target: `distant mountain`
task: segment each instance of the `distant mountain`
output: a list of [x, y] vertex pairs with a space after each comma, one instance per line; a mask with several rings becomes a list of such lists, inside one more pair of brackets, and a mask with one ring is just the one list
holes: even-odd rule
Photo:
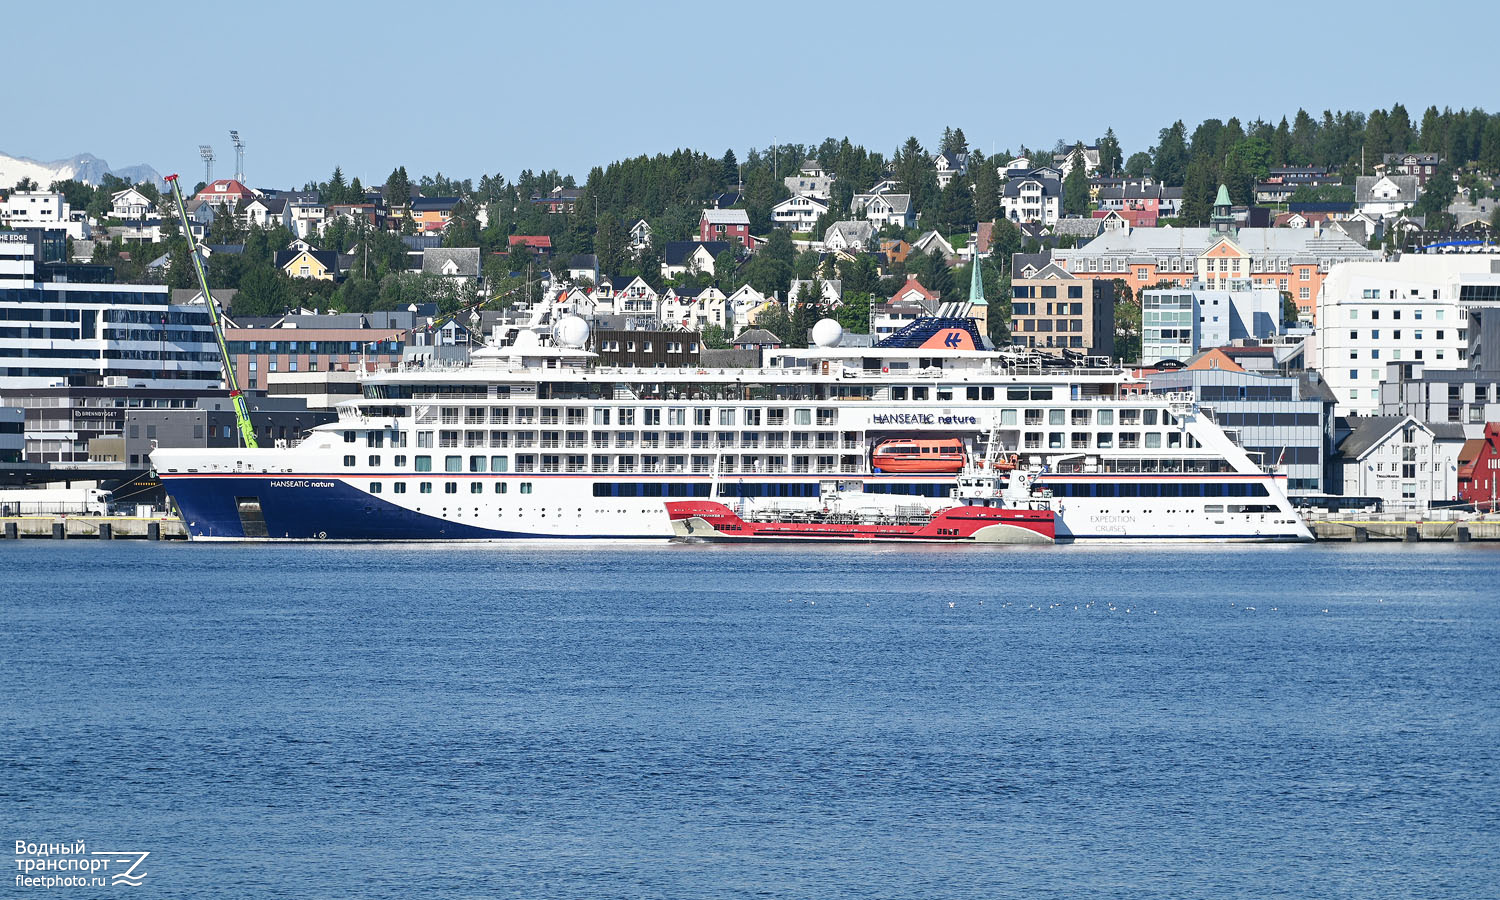
[[95, 185], [99, 184], [107, 173], [135, 183], [152, 180], [160, 187], [165, 184], [155, 169], [145, 164], [112, 169], [106, 161], [88, 153], [79, 154], [68, 159], [45, 162], [0, 153], [0, 189], [9, 189], [24, 178], [31, 178], [45, 190], [53, 181], [72, 179]]

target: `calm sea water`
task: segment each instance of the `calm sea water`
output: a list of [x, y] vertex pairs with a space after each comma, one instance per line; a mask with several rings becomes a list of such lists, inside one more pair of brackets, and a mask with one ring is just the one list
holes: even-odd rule
[[1494, 897], [1500, 894], [1500, 547], [1372, 545], [1269, 548], [791, 549], [700, 546], [236, 546], [26, 542], [1, 545], [0, 841], [84, 841], [94, 849], [150, 850], [142, 888], [7, 889], [17, 896], [262, 897]]

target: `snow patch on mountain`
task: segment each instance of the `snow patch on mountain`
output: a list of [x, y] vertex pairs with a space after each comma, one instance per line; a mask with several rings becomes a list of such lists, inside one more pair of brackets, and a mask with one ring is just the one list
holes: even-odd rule
[[0, 153], [0, 189], [8, 190], [23, 179], [30, 178], [45, 191], [53, 181], [73, 179], [93, 185], [98, 185], [106, 174], [112, 174], [133, 183], [152, 181], [160, 187], [165, 186], [155, 169], [144, 164], [112, 169], [105, 160], [88, 153], [79, 154], [67, 159], [47, 162]]

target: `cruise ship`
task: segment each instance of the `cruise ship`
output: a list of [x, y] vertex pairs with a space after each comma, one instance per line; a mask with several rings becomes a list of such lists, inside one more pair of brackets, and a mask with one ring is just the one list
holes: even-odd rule
[[[761, 368], [610, 368], [594, 365], [585, 321], [569, 316], [556, 323], [519, 327], [457, 366], [408, 363], [364, 375], [362, 396], [338, 406], [338, 421], [313, 429], [301, 441], [254, 449], [154, 449], [151, 459], [194, 540], [491, 541], [551, 538], [670, 539], [669, 501], [712, 497], [742, 514], [818, 506], [831, 487], [868, 497], [870, 506], [948, 508], [955, 486], [951, 447], [969, 456], [998, 455], [1029, 476], [1031, 497], [1055, 513], [1055, 541], [1307, 541], [1313, 538], [1287, 498], [1285, 475], [1269, 460], [1252, 459], [1189, 395], [1147, 394], [1117, 367], [1043, 367], [1032, 359], [986, 350], [971, 319], [922, 319], [876, 347], [844, 347], [835, 322], [818, 323], [813, 348], [765, 351]], [[926, 447], [939, 456], [928, 470], [909, 457]], [[897, 457], [891, 446], [909, 454], [895, 472], [877, 464]]]

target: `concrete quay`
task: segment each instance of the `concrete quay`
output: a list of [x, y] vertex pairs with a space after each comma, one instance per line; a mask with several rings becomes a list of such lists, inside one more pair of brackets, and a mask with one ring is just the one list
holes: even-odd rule
[[0, 518], [0, 538], [10, 540], [23, 539], [100, 539], [186, 540], [188, 536], [187, 529], [181, 520], [174, 516], [151, 517], [68, 515], [37, 515], [33, 516], [13, 516]]
[[1439, 519], [1427, 520], [1367, 519], [1347, 518], [1310, 520], [1308, 525], [1319, 541], [1340, 541], [1360, 543], [1371, 541], [1446, 541], [1450, 542], [1489, 541], [1500, 541], [1500, 518], [1480, 519]]

